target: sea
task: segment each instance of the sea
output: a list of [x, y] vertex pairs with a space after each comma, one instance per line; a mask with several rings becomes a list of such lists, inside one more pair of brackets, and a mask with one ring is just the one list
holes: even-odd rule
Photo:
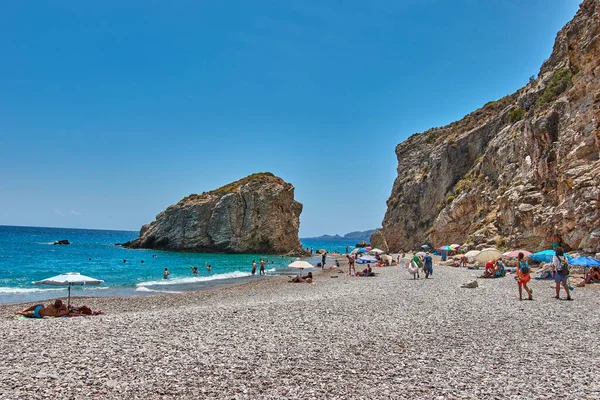
[[[138, 231], [127, 231], [57, 228], [0, 226], [0, 304], [37, 301], [67, 296], [67, 288], [33, 284], [35, 282], [68, 272], [75, 272], [94, 278], [104, 280], [103, 284], [95, 286], [72, 286], [72, 296], [141, 296], [162, 293], [174, 294], [266, 278], [250, 274], [253, 260], [258, 263], [260, 258], [267, 259], [266, 277], [281, 274], [292, 274], [298, 272], [287, 267], [295, 258], [264, 254], [215, 254], [132, 249], [127, 249], [116, 245], [138, 237]], [[351, 250], [356, 245], [355, 241], [335, 239], [300, 239], [304, 248], [322, 249], [344, 253], [347, 245]], [[315, 265], [321, 260], [316, 255], [306, 260]], [[68, 240], [70, 245], [54, 245], [58, 240]], [[163, 279], [164, 268], [168, 268], [170, 275], [168, 279]], [[192, 275], [191, 265], [198, 267], [198, 275]], [[207, 263], [212, 266], [210, 272], [206, 267]]]

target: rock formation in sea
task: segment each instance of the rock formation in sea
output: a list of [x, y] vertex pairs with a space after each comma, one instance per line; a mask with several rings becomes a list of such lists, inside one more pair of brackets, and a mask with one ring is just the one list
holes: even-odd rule
[[391, 249], [416, 248], [425, 242], [437, 245], [456, 243], [517, 247], [537, 250], [550, 247], [552, 232], [559, 232], [567, 248], [595, 252], [600, 251], [600, 28], [600, 0], [584, 0], [573, 19], [558, 33], [551, 56], [544, 62], [537, 76], [531, 78], [527, 85], [513, 94], [487, 104], [456, 122], [412, 136], [396, 147], [398, 174], [389, 197], [382, 232]]
[[190, 195], [158, 214], [155, 221], [142, 227], [138, 238], [123, 245], [124, 247], [203, 252], [248, 253], [281, 254], [292, 252], [301, 252], [301, 244], [298, 237], [299, 217], [303, 208], [302, 204], [294, 200], [294, 186], [269, 173], [257, 173], [209, 192]]

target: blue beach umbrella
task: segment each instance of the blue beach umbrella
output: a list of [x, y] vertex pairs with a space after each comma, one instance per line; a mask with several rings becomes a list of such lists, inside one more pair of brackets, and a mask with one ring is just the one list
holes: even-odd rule
[[426, 244], [422, 245], [421, 248], [427, 249], [432, 247]]
[[365, 256], [359, 257], [356, 261], [357, 265], [358, 264], [377, 263], [378, 261], [375, 257], [367, 255]]
[[[537, 252], [529, 256], [529, 258], [535, 261], [540, 262], [544, 262], [548, 263], [552, 262], [553, 257], [556, 255], [555, 251], [551, 249], [547, 249], [549, 250], [545, 250]], [[572, 257], [566, 254], [565, 255], [569, 261]]]
[[360, 248], [357, 253], [359, 254], [368, 253], [368, 252], [369, 251], [364, 248]]
[[600, 261], [590, 257], [576, 257], [578, 258], [573, 258], [568, 261], [569, 264], [574, 265], [582, 266], [585, 268], [596, 266], [600, 266]]

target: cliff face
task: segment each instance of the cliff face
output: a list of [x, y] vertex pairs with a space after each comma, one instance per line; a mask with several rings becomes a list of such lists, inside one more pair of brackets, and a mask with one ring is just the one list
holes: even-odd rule
[[515, 93], [485, 106], [452, 124], [414, 135], [396, 147], [398, 176], [394, 183], [383, 223], [382, 231], [391, 249], [416, 247], [426, 242], [438, 245], [457, 243], [518, 247], [536, 250], [549, 247], [552, 233], [558, 230], [568, 248], [600, 252], [600, 128], [600, 0], [585, 0], [574, 18], [558, 33], [551, 56], [542, 66], [537, 78]]
[[124, 245], [125, 247], [204, 252], [249, 253], [281, 254], [302, 248], [298, 237], [299, 219], [302, 209], [302, 204], [294, 200], [294, 186], [269, 173], [259, 173], [247, 177], [213, 191], [199, 195], [190, 195], [158, 214], [155, 221], [142, 227], [139, 238]]

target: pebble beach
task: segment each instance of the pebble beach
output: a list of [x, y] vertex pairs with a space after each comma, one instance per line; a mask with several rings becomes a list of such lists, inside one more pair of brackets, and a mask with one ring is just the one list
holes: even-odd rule
[[[478, 289], [461, 288], [460, 284], [475, 278], [481, 271], [435, 266], [433, 278], [414, 280], [403, 267], [376, 268], [377, 277], [357, 278], [331, 270], [317, 274], [312, 284], [288, 283], [285, 276], [200, 292], [146, 297], [108, 298], [74, 298], [74, 305], [82, 303], [105, 312], [101, 316], [34, 320], [0, 319], [0, 399], [557, 399], [600, 399], [600, 364], [598, 291], [595, 287], [577, 288], [573, 293], [574, 301], [554, 300], [553, 281], [532, 281], [534, 301], [518, 301], [517, 286], [511, 274], [504, 278], [478, 280]], [[5, 317], [24, 305], [1, 305], [0, 310]]]

